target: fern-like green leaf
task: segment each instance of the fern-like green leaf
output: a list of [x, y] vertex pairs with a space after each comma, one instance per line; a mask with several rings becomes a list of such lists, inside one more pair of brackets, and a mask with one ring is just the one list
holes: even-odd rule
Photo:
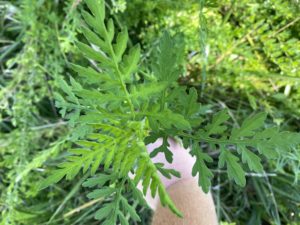
[[243, 169], [239, 163], [238, 164], [239, 158], [234, 155], [227, 150], [223, 148], [220, 155], [219, 160], [219, 167], [221, 168], [225, 166], [226, 163], [226, 165], [229, 178], [234, 180], [237, 184], [241, 186], [245, 186], [246, 182], [245, 175], [245, 173]]
[[211, 162], [213, 161], [211, 157], [207, 154], [203, 152], [200, 148], [198, 144], [195, 144], [192, 146], [191, 155], [196, 157], [196, 161], [193, 167], [192, 171], [192, 175], [195, 176], [198, 174], [198, 179], [199, 187], [200, 185], [205, 193], [207, 193], [208, 192], [211, 185], [211, 180], [213, 176], [212, 172], [209, 169], [206, 165], [207, 162]]

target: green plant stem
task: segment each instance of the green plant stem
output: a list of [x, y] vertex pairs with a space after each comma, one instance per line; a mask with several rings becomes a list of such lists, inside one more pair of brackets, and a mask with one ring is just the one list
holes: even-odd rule
[[162, 94], [161, 103], [161, 111], [163, 111], [165, 107], [165, 100], [166, 94], [166, 90], [164, 90]]
[[134, 118], [135, 116], [135, 114], [134, 107], [130, 98], [128, 91], [124, 82], [122, 78], [122, 75], [117, 62], [115, 53], [114, 52], [111, 42], [109, 41], [108, 34], [106, 26], [104, 26], [104, 30], [106, 42], [108, 43], [109, 47], [110, 53], [113, 59], [114, 66], [116, 70], [118, 77], [119, 81], [124, 92], [127, 100], [130, 107], [131, 112], [133, 116]]
[[178, 135], [185, 137], [190, 138], [194, 140], [200, 141], [204, 141], [209, 143], [220, 144], [232, 144], [230, 145], [237, 144], [243, 144], [245, 145], [250, 144], [254, 141], [252, 140], [224, 140], [208, 137], [201, 135], [192, 135], [184, 133], [179, 133]]

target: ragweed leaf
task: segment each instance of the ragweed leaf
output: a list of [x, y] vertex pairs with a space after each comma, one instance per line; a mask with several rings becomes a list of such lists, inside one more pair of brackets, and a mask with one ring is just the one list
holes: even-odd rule
[[213, 178], [213, 174], [212, 173], [206, 165], [206, 162], [211, 162], [213, 161], [211, 157], [207, 154], [202, 151], [198, 144], [194, 144], [190, 153], [191, 153], [191, 155], [196, 157], [196, 161], [193, 167], [192, 171], [192, 175], [195, 176], [198, 174], [198, 182], [199, 186], [201, 186], [204, 192], [206, 193], [208, 192], [211, 185], [211, 179]]
[[240, 164], [238, 163], [239, 159], [234, 155], [227, 150], [223, 148], [220, 155], [219, 160], [219, 167], [221, 168], [225, 166], [225, 164], [226, 164], [228, 175], [229, 178], [234, 180], [236, 183], [237, 184], [241, 186], [245, 186], [246, 182], [245, 175], [245, 173]]
[[266, 114], [264, 113], [260, 113], [253, 116], [250, 116], [246, 119], [245, 119], [240, 128], [233, 129], [232, 132], [231, 138], [234, 139], [245, 136], [252, 136], [255, 134], [254, 131], [262, 127], [266, 118]]
[[230, 118], [226, 110], [224, 110], [219, 112], [213, 116], [212, 123], [208, 124], [205, 128], [207, 131], [207, 135], [216, 134], [220, 134], [224, 133], [224, 131], [228, 128], [224, 125], [221, 125], [225, 122]]
[[259, 173], [263, 171], [263, 166], [262, 166], [260, 157], [255, 154], [246, 148], [245, 147], [241, 147], [240, 152], [242, 155], [242, 161], [245, 163], [247, 163], [250, 169], [251, 170]]

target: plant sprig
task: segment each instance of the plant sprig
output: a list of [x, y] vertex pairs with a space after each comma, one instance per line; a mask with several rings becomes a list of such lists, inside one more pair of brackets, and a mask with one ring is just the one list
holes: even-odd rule
[[[104, 0], [85, 0], [90, 12], [83, 11], [82, 15], [86, 23], [81, 29], [89, 44], [77, 42], [78, 48], [88, 60], [93, 61], [96, 66], [87, 68], [77, 65], [70, 65], [80, 75], [75, 79], [70, 77], [70, 82], [58, 80], [63, 94], [56, 93], [57, 105], [61, 110], [61, 114], [78, 130], [84, 131], [72, 138], [73, 147], [68, 150], [70, 154], [66, 159], [52, 175], [42, 182], [43, 188], [59, 181], [64, 177], [71, 181], [81, 170], [84, 174], [88, 173], [92, 176], [83, 185], [90, 187], [101, 187], [91, 192], [87, 197], [94, 198], [113, 196], [113, 201], [106, 204], [96, 212], [95, 218], [106, 224], [116, 224], [116, 220], [123, 224], [129, 224], [124, 213], [129, 213], [133, 220], [138, 221], [138, 216], [122, 194], [126, 191], [139, 192], [136, 187], [139, 182], [142, 183], [144, 196], [150, 188], [152, 197], [158, 194], [162, 205], [169, 207], [177, 216], [182, 216], [170, 198], [159, 176], [180, 176], [179, 172], [166, 170], [163, 165], [153, 163], [146, 147], [148, 143], [153, 142], [159, 137], [164, 137], [165, 142], [169, 137], [181, 137], [186, 148], [192, 146], [190, 154], [196, 157], [196, 162], [191, 173], [199, 178], [199, 184], [205, 192], [209, 191], [213, 175], [207, 164], [212, 162], [212, 158], [201, 149], [201, 143], [206, 142], [213, 148], [220, 148], [219, 167], [226, 166], [229, 178], [234, 180], [239, 185], [244, 186], [246, 182], [244, 169], [240, 163], [240, 155], [243, 163], [247, 164], [249, 169], [256, 172], [261, 172], [263, 168], [256, 151], [269, 158], [288, 151], [300, 143], [299, 134], [284, 132], [279, 132], [277, 128], [263, 128], [266, 114], [260, 113], [249, 117], [245, 120], [240, 128], [230, 128], [225, 124], [229, 119], [228, 113], [224, 110], [214, 115], [211, 122], [207, 122], [201, 115], [201, 104], [197, 102], [197, 93], [195, 89], [178, 86], [177, 80], [183, 70], [184, 64], [181, 55], [184, 49], [184, 43], [181, 37], [172, 37], [169, 33], [165, 32], [152, 58], [152, 80], [139, 74], [140, 47], [137, 45], [129, 49], [127, 45], [129, 37], [126, 29], [117, 33], [111, 18], [106, 24]], [[165, 143], [162, 147], [156, 149], [156, 154], [161, 151], [168, 157], [168, 161], [172, 162], [172, 152]], [[102, 167], [104, 172], [111, 171], [113, 175], [94, 175], [99, 172]], [[236, 146], [237, 154], [228, 150], [228, 146]], [[128, 173], [133, 173], [135, 178], [128, 178]], [[141, 79], [135, 80], [136, 75]]]

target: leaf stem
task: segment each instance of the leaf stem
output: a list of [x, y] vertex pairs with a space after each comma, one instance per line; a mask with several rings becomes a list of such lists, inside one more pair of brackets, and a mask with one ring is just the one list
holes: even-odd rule
[[118, 77], [119, 81], [124, 92], [126, 96], [126, 98], [128, 102], [131, 112], [133, 116], [134, 118], [135, 116], [135, 114], [134, 107], [130, 98], [129, 93], [123, 80], [122, 77], [121, 70], [120, 72], [119, 66], [116, 59], [116, 56], [111, 43], [108, 37], [108, 34], [106, 26], [104, 26], [104, 32], [106, 41], [109, 46], [109, 50], [112, 58], [113, 60], [113, 66], [115, 67]]
[[204, 141], [209, 143], [220, 144], [239, 144], [249, 144], [253, 143], [253, 139], [251, 140], [236, 140], [226, 139], [228, 140], [213, 138], [204, 136], [199, 134], [194, 136], [194, 135], [187, 134], [182, 132], [183, 133], [179, 133], [178, 135], [193, 139], [194, 140], [200, 141]]
[[162, 94], [161, 103], [161, 111], [163, 111], [165, 107], [165, 102], [166, 94], [166, 90], [164, 90]]

